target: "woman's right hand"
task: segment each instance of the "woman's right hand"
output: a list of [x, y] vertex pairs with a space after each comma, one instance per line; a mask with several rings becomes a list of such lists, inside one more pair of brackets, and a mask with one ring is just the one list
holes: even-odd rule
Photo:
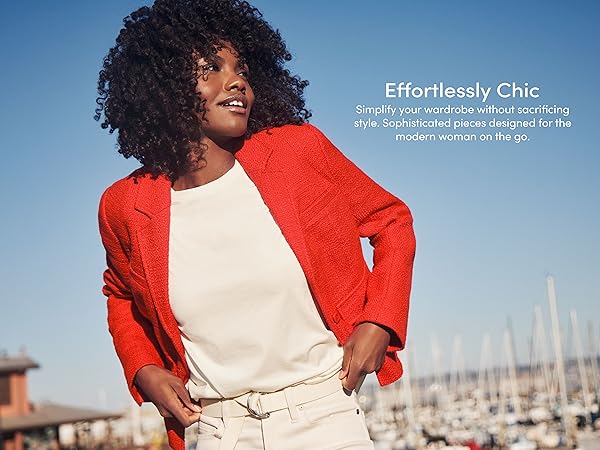
[[162, 417], [168, 418], [175, 417], [183, 426], [187, 427], [199, 420], [200, 416], [201, 408], [192, 402], [188, 392], [180, 378], [179, 378], [166, 369], [153, 365], [147, 365], [138, 370], [134, 379], [134, 383], [157, 408]]

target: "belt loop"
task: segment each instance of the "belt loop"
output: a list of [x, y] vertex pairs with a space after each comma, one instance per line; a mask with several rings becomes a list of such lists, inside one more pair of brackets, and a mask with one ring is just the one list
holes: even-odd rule
[[291, 420], [291, 423], [296, 423], [299, 419], [299, 412], [294, 398], [293, 387], [287, 387], [283, 389], [283, 390], [287, 405]]
[[219, 450], [234, 450], [235, 447], [238, 441], [245, 421], [248, 416], [243, 416], [241, 417], [236, 417], [228, 419], [222, 436], [219, 445]]

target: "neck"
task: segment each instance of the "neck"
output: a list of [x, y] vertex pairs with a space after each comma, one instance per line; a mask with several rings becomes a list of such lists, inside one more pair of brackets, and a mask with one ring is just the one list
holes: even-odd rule
[[243, 138], [238, 138], [219, 144], [212, 140], [208, 139], [202, 141], [206, 145], [206, 149], [202, 157], [199, 161], [197, 167], [184, 173], [177, 178], [173, 184], [173, 190], [185, 190], [203, 185], [215, 180], [227, 172], [234, 164], [235, 160], [234, 153], [242, 147], [243, 142]]

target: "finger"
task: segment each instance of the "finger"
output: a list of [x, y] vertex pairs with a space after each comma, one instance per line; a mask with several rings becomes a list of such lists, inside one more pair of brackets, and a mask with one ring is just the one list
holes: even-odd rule
[[197, 413], [201, 413], [201, 408], [197, 405], [193, 403], [187, 390], [179, 380], [170, 385], [173, 388], [183, 405], [188, 408], [188, 409]]
[[[191, 409], [186, 406], [179, 400], [181, 404], [182, 405], [180, 405], [185, 413], [189, 416], [196, 416], [197, 414], [198, 419], [201, 412], [200, 410], [200, 412], [191, 410]], [[194, 404], [197, 406], [201, 409], [202, 408], [198, 405]]]
[[188, 419], [193, 420], [193, 422], [197, 421], [200, 417], [201, 413], [200, 413], [193, 411], [186, 407], [182, 405], [182, 409], [186, 415], [187, 415]]
[[342, 378], [341, 379], [343, 388], [349, 391], [352, 389], [349, 387], [348, 380], [349, 370], [352, 364], [352, 355], [350, 355], [350, 359], [348, 363], [348, 365], [345, 372], [345, 376]]
[[190, 410], [185, 405], [179, 395], [187, 395], [189, 399], [189, 395], [180, 380], [176, 380], [175, 382], [169, 384], [172, 390], [169, 396], [168, 403], [164, 405], [165, 407], [178, 422], [185, 427], [189, 426], [199, 419], [200, 413], [194, 413], [190, 416], [185, 410]]
[[348, 374], [348, 370], [349, 366], [352, 356], [352, 351], [353, 347], [351, 345], [347, 344], [343, 347], [343, 352], [342, 369], [339, 375], [339, 379], [344, 379]]
[[345, 384], [344, 383], [345, 378], [343, 381], [342, 379], [342, 387], [344, 392], [348, 395], [350, 395], [352, 391], [351, 389], [347, 388]]
[[353, 359], [350, 361], [348, 375], [346, 379], [345, 386], [350, 391], [354, 390], [361, 376], [366, 372], [362, 369], [362, 365], [358, 363], [356, 359]]
[[171, 413], [184, 427], [188, 427], [199, 419], [201, 413], [193, 413], [192, 415], [188, 415], [184, 410], [184, 408], [178, 400], [178, 404], [169, 405], [169, 409]]
[[201, 414], [202, 413], [196, 413], [192, 412], [189, 416], [188, 414], [188, 426], [194, 423], [199, 421]]
[[341, 379], [342, 386], [344, 390], [350, 390], [347, 387], [347, 377]]

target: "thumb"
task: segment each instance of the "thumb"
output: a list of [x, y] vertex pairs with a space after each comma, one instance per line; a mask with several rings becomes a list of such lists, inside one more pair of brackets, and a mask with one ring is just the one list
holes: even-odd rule
[[201, 412], [201, 407], [192, 402], [188, 391], [182, 385], [176, 384], [173, 388], [177, 394], [183, 404], [192, 411], [199, 413]]
[[344, 378], [348, 375], [350, 363], [352, 355], [352, 351], [353, 347], [352, 345], [347, 343], [343, 348], [343, 352], [342, 369], [339, 375], [339, 379], [343, 379]]

